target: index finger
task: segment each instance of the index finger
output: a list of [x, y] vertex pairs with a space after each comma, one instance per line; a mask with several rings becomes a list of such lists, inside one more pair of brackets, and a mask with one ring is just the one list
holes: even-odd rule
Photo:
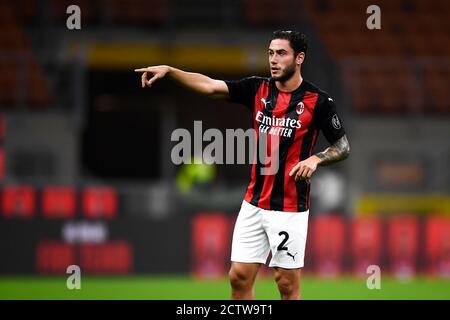
[[289, 175], [290, 176], [294, 175], [297, 170], [299, 169], [300, 163], [299, 163], [293, 167], [290, 172]]
[[147, 68], [141, 68], [137, 69], [134, 69], [135, 72], [146, 72], [147, 70]]

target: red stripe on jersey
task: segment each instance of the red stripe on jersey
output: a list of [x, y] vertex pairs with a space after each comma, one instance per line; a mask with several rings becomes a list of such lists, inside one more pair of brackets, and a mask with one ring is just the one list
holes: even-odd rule
[[[265, 177], [263, 186], [258, 203], [259, 208], [270, 208], [270, 200], [274, 183], [276, 172], [273, 172], [273, 174], [266, 175]], [[288, 108], [291, 97], [291, 93], [279, 92], [276, 105], [273, 111], [273, 115], [277, 118], [285, 118], [285, 115]], [[267, 147], [267, 156], [271, 156], [273, 151], [279, 151], [280, 137], [277, 133], [276, 135], [267, 134], [266, 149]], [[267, 163], [265, 167], [269, 170], [274, 170], [267, 167], [275, 164], [271, 163]], [[279, 158], [275, 160], [279, 162]], [[272, 128], [276, 128], [274, 125]]]
[[296, 130], [294, 140], [289, 148], [287, 157], [286, 158], [286, 162], [284, 176], [284, 202], [283, 211], [292, 212], [298, 212], [298, 197], [295, 179], [295, 176], [290, 177], [289, 174], [292, 169], [299, 161], [303, 139], [311, 124], [314, 110], [318, 96], [318, 93], [313, 93], [306, 91], [303, 100], [305, 108], [303, 113], [298, 117], [302, 122], [302, 127]]
[[254, 105], [253, 119], [255, 135], [255, 139], [254, 151], [253, 161], [251, 173], [251, 180], [246, 192], [244, 199], [245, 201], [250, 202], [253, 196], [255, 181], [256, 183], [256, 163], [258, 155], [257, 150], [258, 152], [257, 145], [259, 137], [258, 122], [254, 119], [259, 111], [263, 112], [264, 104], [261, 100], [262, 98], [266, 99], [269, 93], [269, 81], [263, 81], [260, 86], [255, 96]]

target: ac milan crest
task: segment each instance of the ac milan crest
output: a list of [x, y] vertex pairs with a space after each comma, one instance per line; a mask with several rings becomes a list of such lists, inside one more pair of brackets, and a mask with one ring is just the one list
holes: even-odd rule
[[297, 105], [296, 110], [297, 114], [300, 115], [304, 112], [304, 104], [303, 102], [299, 102]]

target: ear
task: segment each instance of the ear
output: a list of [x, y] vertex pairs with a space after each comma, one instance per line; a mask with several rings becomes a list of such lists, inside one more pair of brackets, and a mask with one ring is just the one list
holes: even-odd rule
[[301, 65], [303, 62], [305, 58], [305, 53], [303, 52], [299, 52], [301, 53], [297, 54], [296, 60], [296, 64], [299, 65]]

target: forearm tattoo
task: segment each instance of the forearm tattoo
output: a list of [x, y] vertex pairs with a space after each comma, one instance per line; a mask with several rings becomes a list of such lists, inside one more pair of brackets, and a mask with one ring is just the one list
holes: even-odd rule
[[321, 160], [319, 164], [320, 166], [324, 166], [343, 160], [347, 158], [350, 152], [350, 147], [346, 135], [344, 135], [332, 145], [325, 150], [316, 154]]

